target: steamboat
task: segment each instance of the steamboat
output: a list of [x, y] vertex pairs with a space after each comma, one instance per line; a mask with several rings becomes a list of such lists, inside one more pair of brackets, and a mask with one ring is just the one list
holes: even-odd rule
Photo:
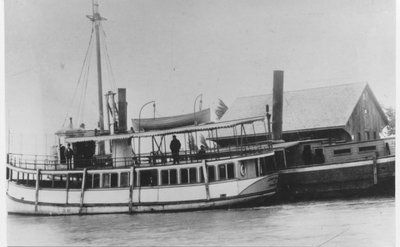
[[[116, 93], [106, 93], [108, 128], [104, 128], [103, 98], [100, 44], [100, 23], [105, 19], [99, 14], [97, 0], [93, 4], [93, 15], [88, 17], [92, 22], [96, 40], [99, 108], [99, 130], [73, 129], [71, 120], [70, 128], [56, 132], [59, 144], [56, 156], [29, 155], [8, 153], [6, 170], [7, 184], [6, 191], [8, 213], [42, 215], [61, 215], [115, 213], [130, 213], [193, 210], [235, 206], [255, 202], [264, 201], [276, 193], [278, 178], [278, 172], [271, 142], [261, 145], [250, 145], [241, 140], [233, 145], [222, 148], [210, 139], [218, 137], [218, 132], [222, 129], [227, 129], [239, 136], [246, 126], [259, 122], [265, 125], [269, 118], [261, 117], [214, 123], [195, 122], [184, 126], [171, 124], [171, 117], [167, 122], [167, 126], [161, 127], [157, 125], [159, 129], [144, 131], [140, 128], [136, 131], [127, 128], [127, 112], [126, 89], [118, 89], [118, 105], [113, 98]], [[176, 138], [184, 143], [178, 152], [171, 153], [169, 143]], [[69, 145], [73, 150], [71, 164], [67, 165], [70, 161], [64, 154], [60, 144]], [[204, 137], [206, 147], [199, 150], [198, 139]], [[188, 117], [177, 117], [179, 122]]]

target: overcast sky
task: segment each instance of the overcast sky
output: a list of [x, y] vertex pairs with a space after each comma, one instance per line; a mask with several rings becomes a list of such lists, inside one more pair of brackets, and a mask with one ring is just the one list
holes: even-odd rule
[[[108, 20], [102, 23], [106, 36], [108, 53], [117, 87], [127, 87], [128, 118], [138, 117], [140, 107], [151, 99], [156, 101], [157, 117], [193, 112], [193, 103], [197, 95], [203, 93], [203, 108], [215, 105], [219, 97], [229, 106], [238, 97], [271, 93], [273, 70], [284, 70], [285, 75], [284, 87], [286, 91], [364, 81], [369, 83], [378, 100], [386, 106], [395, 106], [395, 0], [389, 0], [275, 0], [249, 0], [245, 1], [233, 0], [205, 1], [191, 0], [100, 0], [100, 13]], [[89, 40], [92, 24], [86, 17], [92, 10], [90, 0], [5, 0], [5, 63], [6, 109], [7, 123], [13, 133], [53, 133], [61, 127], [72, 100]], [[91, 67], [84, 120], [88, 128], [94, 128], [97, 120], [97, 93], [95, 77], [96, 67], [94, 62]], [[111, 84], [105, 68], [104, 91], [108, 91]], [[141, 117], [152, 117], [152, 107], [145, 107]]]

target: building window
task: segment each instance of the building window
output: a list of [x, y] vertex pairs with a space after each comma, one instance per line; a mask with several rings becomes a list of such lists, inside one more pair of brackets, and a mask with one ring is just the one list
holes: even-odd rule
[[362, 133], [358, 132], [358, 141], [361, 141], [361, 134]]
[[377, 134], [374, 130], [373, 136], [374, 134], [374, 138], [376, 141], [377, 137]]
[[366, 140], [370, 140], [370, 135], [369, 131], [365, 131], [366, 136]]

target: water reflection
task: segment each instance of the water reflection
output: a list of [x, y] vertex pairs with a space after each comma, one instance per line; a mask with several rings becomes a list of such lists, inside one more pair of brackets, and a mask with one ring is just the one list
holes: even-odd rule
[[395, 246], [395, 201], [393, 196], [383, 198], [369, 198], [342, 200], [302, 202], [264, 207], [224, 210], [216, 210], [192, 212], [127, 215], [129, 214], [109, 215], [42, 217], [8, 215], [8, 245], [86, 245], [150, 246], [159, 245], [175, 246], [180, 245], [203, 245], [279, 246]]

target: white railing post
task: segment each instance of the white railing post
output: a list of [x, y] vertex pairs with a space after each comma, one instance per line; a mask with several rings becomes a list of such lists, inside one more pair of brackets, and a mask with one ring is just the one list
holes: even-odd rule
[[129, 213], [132, 213], [133, 195], [133, 191], [134, 183], [135, 180], [134, 179], [134, 166], [131, 167], [130, 176], [130, 184], [129, 201]]
[[[37, 169], [36, 172], [36, 179], [35, 194], [35, 212], [39, 211], [38, 210], [38, 203], [39, 189], [40, 173], [40, 169]], [[29, 179], [29, 176], [28, 177]]]
[[82, 175], [83, 176], [82, 179], [81, 193], [80, 200], [80, 205], [79, 214], [83, 213], [82, 212], [82, 208], [84, 203], [84, 198], [85, 186], [86, 174], [87, 168], [84, 168]]
[[208, 177], [207, 164], [205, 160], [202, 161], [202, 165], [204, 180], [206, 192], [206, 196], [207, 200], [210, 200], [209, 184]]

